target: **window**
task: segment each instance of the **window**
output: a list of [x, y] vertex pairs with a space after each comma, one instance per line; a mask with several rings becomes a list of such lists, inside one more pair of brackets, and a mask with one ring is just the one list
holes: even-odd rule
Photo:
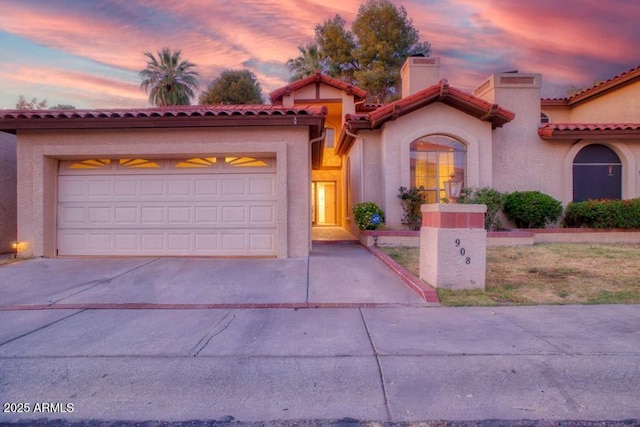
[[445, 196], [445, 182], [451, 180], [461, 181], [464, 187], [466, 163], [466, 146], [457, 140], [446, 135], [429, 135], [412, 142], [410, 146], [410, 161], [411, 185], [422, 189], [427, 203], [439, 203]]
[[543, 113], [541, 113], [541, 123], [544, 124], [551, 122], [547, 114]]
[[139, 159], [119, 159], [119, 165], [120, 165], [126, 168], [160, 168], [160, 166], [157, 162], [146, 159], [142, 159], [138, 158]]
[[334, 148], [334, 140], [335, 136], [334, 129], [332, 128], [327, 127], [326, 129], [325, 127], [325, 148]]
[[175, 168], [206, 168], [211, 167], [216, 164], [217, 159], [214, 157], [208, 157], [204, 158], [193, 158], [180, 161], [176, 163]]
[[88, 159], [84, 160], [80, 160], [76, 162], [72, 163], [67, 167], [70, 169], [94, 169], [107, 168], [111, 163], [111, 159]]

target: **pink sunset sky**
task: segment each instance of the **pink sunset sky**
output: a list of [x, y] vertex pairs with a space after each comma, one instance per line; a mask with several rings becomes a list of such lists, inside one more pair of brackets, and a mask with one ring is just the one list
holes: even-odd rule
[[[19, 95], [47, 100], [49, 105], [71, 104], [79, 108], [124, 108], [148, 106], [147, 96], [139, 87], [138, 72], [145, 67], [144, 51], [156, 52], [164, 47], [182, 50], [183, 57], [196, 64], [202, 90], [225, 69], [247, 68], [256, 74], [265, 94], [288, 83], [289, 74], [284, 63], [298, 54], [297, 46], [312, 42], [316, 24], [339, 14], [351, 25], [363, 0], [91, 0], [0, 0], [0, 108], [14, 108]], [[640, 0], [395, 0], [396, 6], [404, 6], [422, 40], [432, 43], [432, 55], [442, 58], [441, 77], [447, 78], [452, 86], [470, 91], [491, 73], [513, 70], [543, 73], [543, 97], [565, 97], [569, 86], [586, 87], [640, 65]]]

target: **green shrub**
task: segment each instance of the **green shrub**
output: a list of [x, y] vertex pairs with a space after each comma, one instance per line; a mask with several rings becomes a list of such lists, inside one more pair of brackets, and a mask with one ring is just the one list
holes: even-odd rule
[[461, 204], [483, 204], [487, 206], [487, 211], [485, 215], [485, 228], [487, 231], [491, 231], [501, 227], [501, 222], [497, 215], [502, 208], [503, 204], [504, 194], [499, 192], [494, 189], [487, 187], [479, 188], [473, 187], [469, 187], [462, 190], [457, 202]]
[[589, 200], [581, 202], [573, 202], [568, 205], [565, 211], [564, 227], [582, 227], [610, 229], [610, 228], [633, 229], [640, 228], [640, 198], [628, 200], [613, 200], [609, 199], [597, 200]]
[[398, 197], [401, 201], [401, 203], [404, 213], [401, 222], [409, 227], [410, 230], [419, 230], [421, 226], [422, 220], [421, 205], [426, 203], [424, 196], [419, 188], [415, 187], [408, 189], [404, 187], [400, 187], [398, 191]]
[[371, 202], [364, 202], [353, 205], [353, 211], [355, 222], [359, 229], [364, 230], [374, 230], [378, 228], [380, 224], [376, 225], [371, 222], [371, 219], [374, 214], [378, 214], [381, 218], [381, 222], [384, 222], [384, 213], [375, 203]]
[[556, 222], [562, 213], [562, 206], [561, 202], [548, 195], [542, 193], [538, 191], [511, 192], [504, 197], [503, 206], [503, 211], [508, 218], [515, 222], [518, 228], [544, 228], [547, 224]]

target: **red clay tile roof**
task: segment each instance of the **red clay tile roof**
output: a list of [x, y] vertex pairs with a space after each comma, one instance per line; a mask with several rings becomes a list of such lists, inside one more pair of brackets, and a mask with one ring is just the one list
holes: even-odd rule
[[296, 81], [288, 85], [271, 92], [269, 96], [272, 104], [278, 104], [282, 103], [282, 99], [285, 95], [289, 95], [293, 92], [311, 84], [322, 83], [344, 91], [350, 95], [354, 95], [355, 99], [358, 100], [364, 99], [366, 95], [366, 91], [357, 87], [334, 78], [325, 75], [317, 71], [316, 73], [308, 77]]
[[0, 110], [0, 130], [14, 133], [21, 129], [90, 129], [113, 128], [189, 127], [254, 126], [279, 126], [306, 125], [314, 128], [312, 133], [317, 136], [321, 133], [327, 111], [325, 107], [313, 106], [305, 106], [287, 107], [267, 105], [218, 105], [214, 106], [179, 106], [133, 109], [56, 110]]
[[640, 137], [640, 124], [611, 123], [605, 124], [591, 124], [569, 123], [551, 123], [542, 125], [537, 132], [541, 138], [550, 140], [567, 139], [571, 140], [608, 137], [623, 138], [631, 138], [636, 139]]
[[443, 79], [438, 83], [407, 97], [382, 106], [367, 114], [357, 114], [347, 115], [336, 149], [337, 154], [346, 153], [354, 139], [348, 133], [354, 133], [361, 129], [378, 129], [386, 122], [392, 120], [436, 102], [441, 102], [475, 117], [481, 120], [491, 122], [493, 128], [500, 127], [514, 119], [515, 113], [465, 92], [449, 86], [447, 80]]
[[613, 77], [603, 82], [598, 83], [589, 88], [582, 90], [567, 98], [545, 98], [541, 100], [543, 106], [561, 106], [563, 105], [570, 106], [578, 104], [596, 96], [609, 92], [620, 86], [627, 84], [640, 79], [640, 66], [638, 66]]
[[266, 105], [200, 105], [198, 106], [177, 106], [131, 109], [59, 110], [0, 110], [0, 120], [7, 119], [52, 119], [73, 118], [77, 119], [96, 118], [127, 118], [170, 117], [241, 116], [266, 115], [307, 115], [324, 114], [319, 106], [303, 106], [289, 107]]

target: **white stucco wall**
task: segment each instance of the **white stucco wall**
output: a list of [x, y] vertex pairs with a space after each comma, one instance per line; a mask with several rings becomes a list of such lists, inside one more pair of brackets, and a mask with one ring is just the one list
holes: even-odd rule
[[311, 178], [308, 127], [241, 128], [120, 130], [102, 131], [98, 130], [78, 131], [73, 130], [53, 131], [23, 131], [18, 134], [18, 238], [26, 243], [20, 256], [55, 256], [55, 221], [58, 159], [89, 158], [116, 158], [129, 157], [164, 158], [197, 156], [201, 157], [210, 154], [243, 154], [248, 155], [275, 154], [277, 159], [278, 211], [278, 257], [302, 257], [308, 255], [310, 244], [310, 194]]
[[17, 225], [16, 212], [16, 192], [17, 176], [16, 153], [16, 140], [15, 136], [4, 132], [0, 132], [0, 253], [11, 252], [11, 242], [16, 240], [16, 229]]
[[390, 228], [401, 229], [402, 207], [397, 196], [399, 187], [411, 187], [410, 167], [410, 144], [417, 139], [427, 135], [442, 134], [458, 139], [466, 145], [467, 153], [466, 185], [478, 187], [492, 186], [491, 170], [492, 166], [492, 139], [491, 124], [441, 103], [435, 103], [385, 124], [381, 132], [380, 157], [381, 169], [379, 173], [384, 184], [380, 187], [383, 197], [381, 206], [386, 214], [386, 223]]
[[515, 119], [493, 132], [493, 170], [492, 187], [501, 192], [537, 190], [568, 203], [565, 190], [567, 183], [562, 163], [569, 146], [564, 142], [542, 140], [537, 134], [540, 123], [540, 87], [542, 78], [540, 74], [506, 73], [492, 76], [473, 93], [515, 113]]

